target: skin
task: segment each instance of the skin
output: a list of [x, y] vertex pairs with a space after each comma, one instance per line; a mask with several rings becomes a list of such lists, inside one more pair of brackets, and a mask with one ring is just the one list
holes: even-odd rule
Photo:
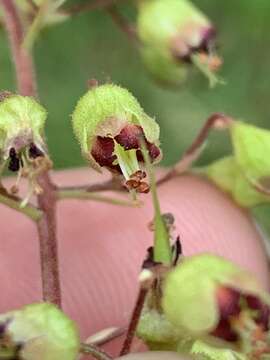
[[[58, 226], [60, 265], [64, 311], [79, 324], [82, 340], [104, 328], [114, 326], [126, 326], [136, 297], [137, 289], [137, 278], [146, 248], [151, 246], [153, 235], [146, 226], [153, 216], [151, 196], [142, 194], [145, 204], [142, 208], [128, 208], [90, 201], [74, 200], [62, 200], [58, 206]], [[159, 187], [159, 195], [162, 211], [174, 213], [176, 228], [175, 234], [180, 236], [185, 256], [200, 252], [211, 252], [232, 260], [255, 274], [264, 288], [268, 289], [269, 278], [267, 262], [260, 236], [247, 212], [239, 208], [224, 194], [205, 180], [190, 176], [182, 176]], [[41, 299], [40, 271], [38, 257], [38, 241], [35, 226], [28, 218], [0, 205], [0, 222], [1, 230], [0, 255], [0, 282], [1, 286], [0, 313]], [[55, 182], [62, 185], [70, 185], [101, 181], [105, 177], [85, 169], [58, 172], [53, 175]], [[111, 343], [106, 349], [116, 355], [120, 345], [120, 340]], [[164, 355], [156, 354], [154, 358], [150, 355], [143, 355], [144, 359], [164, 359]], [[125, 357], [130, 360], [141, 359], [142, 355]], [[178, 359], [173, 355], [166, 355], [166, 359]], [[14, 181], [9, 179], [5, 184], [9, 187]], [[139, 350], [139, 345], [135, 343], [134, 351]], [[122, 195], [107, 193], [115, 197]]]

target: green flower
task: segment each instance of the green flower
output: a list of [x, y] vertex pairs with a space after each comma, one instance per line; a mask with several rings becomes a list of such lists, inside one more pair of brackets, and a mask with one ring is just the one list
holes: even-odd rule
[[46, 303], [28, 305], [19, 310], [11, 311], [0, 316], [0, 358], [4, 354], [11, 356], [4, 358], [9, 359], [40, 360], [58, 360], [62, 359], [69, 360], [76, 360], [79, 353], [80, 344], [78, 330], [74, 323], [62, 312], [54, 305]]
[[151, 160], [157, 162], [161, 157], [161, 152], [159, 148], [159, 127], [155, 120], [149, 117], [143, 110], [136, 99], [125, 89], [115, 85], [108, 84], [93, 88], [86, 93], [79, 101], [72, 115], [72, 120], [74, 132], [80, 144], [83, 156], [87, 159], [92, 167], [99, 171], [104, 167], [114, 172], [122, 174], [125, 178], [128, 186], [135, 189], [140, 192], [148, 191], [148, 187], [142, 180], [146, 175], [140, 170], [139, 163], [143, 158], [141, 151], [141, 142], [143, 139], [146, 144]]
[[205, 75], [209, 78], [210, 84], [213, 87], [218, 81], [212, 72], [218, 69], [221, 64], [220, 60], [215, 54], [214, 47], [216, 31], [207, 17], [188, 0], [145, 0], [140, 2], [137, 23], [139, 38], [142, 44], [141, 51], [144, 62], [151, 74], [159, 81], [166, 84], [176, 86], [181, 85], [186, 78], [188, 69], [192, 63]]
[[[183, 332], [189, 334], [194, 337], [210, 334], [228, 341], [236, 341], [238, 337], [238, 333], [236, 333], [231, 320], [239, 318], [242, 311], [249, 311], [251, 319], [260, 322], [268, 331], [270, 297], [264, 292], [254, 277], [249, 273], [239, 268], [231, 262], [220, 257], [208, 254], [202, 254], [183, 259], [177, 267], [169, 272], [164, 282], [163, 290], [162, 307], [167, 318], [172, 324]], [[255, 302], [258, 313], [254, 314], [252, 312]]]
[[42, 156], [45, 151], [45, 147], [43, 139], [43, 134], [47, 113], [43, 107], [31, 97], [17, 95], [13, 95], [9, 93], [2, 93], [0, 104], [0, 156], [1, 162], [9, 162], [9, 169], [12, 171], [17, 171], [27, 163], [31, 163], [31, 159], [34, 159], [39, 156]]

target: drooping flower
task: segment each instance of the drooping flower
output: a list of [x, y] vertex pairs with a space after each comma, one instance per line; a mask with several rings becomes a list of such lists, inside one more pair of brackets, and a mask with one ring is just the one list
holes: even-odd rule
[[0, 155], [1, 171], [7, 166], [9, 170], [18, 174], [16, 184], [13, 188], [13, 192], [18, 191], [18, 184], [21, 177], [23, 176], [28, 178], [30, 185], [29, 190], [24, 203], [26, 203], [33, 192], [41, 192], [36, 180], [39, 174], [50, 166], [50, 162], [46, 154], [45, 144], [43, 139], [45, 122], [47, 117], [47, 112], [38, 102], [31, 97], [25, 96], [15, 95], [8, 92], [3, 92], [0, 96]]
[[186, 78], [189, 68], [191, 64], [195, 65], [201, 72], [209, 78], [210, 84], [213, 87], [218, 81], [214, 73], [221, 66], [221, 61], [216, 54], [215, 45], [216, 30], [207, 17], [188, 0], [144, 0], [139, 3], [139, 10], [137, 23], [139, 38], [141, 42], [141, 51], [144, 62], [152, 75], [161, 82], [170, 85], [181, 85]]
[[[164, 282], [163, 290], [162, 307], [167, 318], [175, 327], [194, 338], [201, 338], [207, 336], [216, 337], [231, 343], [237, 343], [241, 352], [247, 353], [250, 349], [250, 344], [253, 344], [253, 349], [260, 345], [262, 340], [267, 345], [266, 334], [269, 330], [270, 298], [253, 276], [232, 263], [220, 257], [208, 254], [201, 254], [195, 256], [184, 258], [179, 265], [169, 272]], [[260, 339], [255, 339], [258, 333], [262, 333]]]
[[78, 330], [75, 324], [61, 311], [54, 305], [46, 303], [38, 303], [25, 306], [18, 310], [11, 311], [7, 313], [0, 315], [0, 357], [7, 359], [42, 360], [57, 360], [61, 359], [70, 360], [76, 360], [79, 352], [80, 343]]
[[139, 162], [143, 162], [143, 158], [141, 150], [142, 141], [146, 144], [150, 157], [153, 162], [159, 161], [161, 157], [161, 151], [159, 147], [159, 127], [157, 123], [145, 113], [133, 95], [125, 89], [115, 85], [109, 84], [93, 87], [80, 99], [72, 115], [72, 120], [74, 132], [80, 144], [83, 156], [87, 159], [92, 167], [99, 171], [104, 167], [112, 171], [123, 175], [126, 181], [126, 186], [139, 192], [146, 192], [150, 189], [144, 180], [145, 176], [145, 172], [140, 169]]

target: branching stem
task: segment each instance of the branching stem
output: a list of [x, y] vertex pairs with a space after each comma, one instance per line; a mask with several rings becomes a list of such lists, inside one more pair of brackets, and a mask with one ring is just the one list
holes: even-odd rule
[[[38, 196], [38, 204], [43, 214], [37, 223], [40, 246], [40, 255], [42, 274], [43, 296], [43, 300], [53, 303], [61, 307], [61, 293], [59, 275], [58, 257], [57, 250], [56, 225], [56, 202], [55, 189], [50, 179], [48, 171], [39, 176], [39, 184], [43, 190], [42, 194]], [[4, 15], [5, 26], [8, 36], [12, 52], [12, 56], [15, 68], [18, 90], [21, 95], [30, 96], [37, 96], [37, 90], [35, 80], [35, 73], [31, 53], [23, 48], [24, 29], [17, 9], [13, 0], [0, 0]]]

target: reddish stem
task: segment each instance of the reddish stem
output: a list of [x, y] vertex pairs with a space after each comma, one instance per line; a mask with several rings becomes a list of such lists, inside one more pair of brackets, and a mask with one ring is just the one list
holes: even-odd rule
[[96, 1], [80, 3], [70, 7], [71, 8], [63, 9], [61, 12], [72, 16], [86, 12], [98, 9], [102, 9], [112, 5], [114, 5], [118, 2], [124, 0], [96, 0]]
[[56, 199], [55, 186], [51, 183], [48, 172], [39, 177], [39, 183], [43, 190], [43, 193], [38, 198], [39, 205], [44, 214], [37, 224], [40, 244], [40, 252], [42, 279], [43, 299], [61, 307], [61, 293], [59, 271], [56, 226], [56, 218], [55, 214], [56, 210]]
[[131, 318], [127, 332], [127, 334], [123, 345], [120, 354], [120, 356], [126, 355], [126, 354], [130, 353], [130, 349], [132, 344], [133, 339], [135, 335], [136, 329], [140, 319], [141, 314], [148, 291], [149, 290], [141, 286], [137, 299]]
[[157, 181], [157, 185], [160, 185], [168, 181], [176, 176], [180, 175], [184, 173], [189, 170], [192, 164], [197, 160], [201, 153], [204, 144], [208, 136], [210, 131], [215, 128], [216, 129], [222, 129], [220, 130], [226, 129], [230, 125], [233, 120], [229, 117], [221, 113], [213, 113], [207, 120], [199, 132], [197, 136], [189, 148], [185, 152], [179, 162], [162, 177]]
[[[43, 190], [42, 194], [38, 196], [38, 204], [43, 212], [43, 216], [37, 223], [40, 246], [40, 255], [42, 274], [43, 296], [43, 300], [61, 306], [61, 295], [58, 260], [56, 230], [56, 202], [55, 189], [50, 179], [49, 174], [46, 172], [39, 176], [39, 183]], [[37, 92], [34, 67], [31, 54], [26, 51], [22, 46], [24, 33], [23, 28], [19, 14], [13, 0], [0, 0], [4, 13], [4, 18], [6, 30], [8, 35], [14, 63], [19, 93], [26, 96], [37, 96]]]
[[30, 96], [36, 96], [36, 85], [34, 73], [33, 68], [33, 64], [32, 57], [21, 46], [23, 39], [23, 28], [20, 20], [19, 15], [15, 6], [13, 0], [1, 0], [5, 16], [3, 18], [6, 29], [8, 35], [12, 53], [13, 55], [13, 59], [16, 70], [17, 84], [18, 91], [21, 95]]

